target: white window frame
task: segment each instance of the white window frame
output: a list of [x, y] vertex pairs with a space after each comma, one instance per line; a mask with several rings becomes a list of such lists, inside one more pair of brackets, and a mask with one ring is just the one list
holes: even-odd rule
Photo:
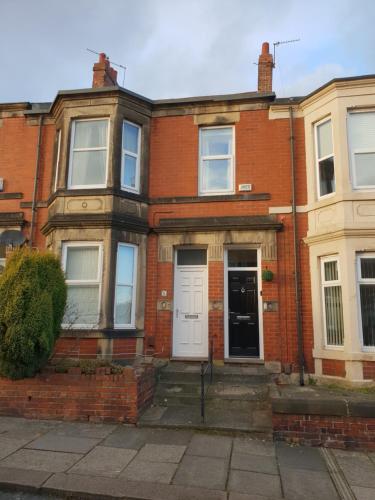
[[355, 158], [355, 154], [359, 153], [375, 153], [375, 144], [374, 149], [364, 148], [356, 149], [352, 148], [351, 140], [348, 123], [351, 115], [362, 113], [375, 113], [375, 109], [363, 109], [359, 110], [349, 110], [347, 114], [347, 123], [348, 145], [350, 161], [350, 167], [353, 189], [358, 190], [375, 190], [375, 184], [369, 185], [357, 185], [356, 169]]
[[61, 129], [57, 131], [57, 152], [56, 156], [55, 173], [54, 192], [58, 191], [57, 190], [58, 181], [59, 171], [60, 151], [61, 145]]
[[[107, 188], [108, 174], [109, 141], [110, 133], [110, 122], [109, 118], [105, 117], [98, 117], [100, 118], [78, 119], [73, 119], [72, 124], [70, 138], [70, 149], [69, 162], [68, 185], [68, 189], [84, 189], [103, 188]], [[101, 184], [95, 184], [73, 185], [72, 180], [73, 154], [76, 151], [106, 151], [105, 183]], [[89, 121], [107, 121], [108, 124], [107, 129], [107, 145], [104, 147], [82, 148], [74, 148], [74, 143], [76, 123], [81, 122], [87, 122]]]
[[[327, 327], [326, 319], [325, 296], [324, 289], [331, 287], [340, 286], [341, 292], [341, 304], [343, 309], [342, 292], [341, 276], [340, 265], [340, 259], [338, 254], [334, 255], [320, 257], [321, 281], [321, 293], [323, 316], [324, 342], [325, 348], [335, 350], [344, 350], [345, 334], [345, 326], [343, 322], [343, 345], [328, 344]], [[325, 271], [324, 264], [333, 261], [337, 262], [337, 268], [338, 280], [325, 281]]]
[[[141, 148], [141, 141], [142, 127], [135, 123], [128, 120], [123, 120], [122, 131], [122, 137], [121, 150], [122, 154], [121, 163], [121, 189], [126, 191], [135, 193], [139, 195], [140, 189], [140, 170]], [[134, 154], [134, 153], [128, 150], [123, 147], [124, 141], [125, 128], [125, 124], [128, 124], [137, 128], [138, 128], [138, 145], [137, 143], [138, 154]], [[129, 186], [123, 183], [123, 179], [125, 170], [125, 154], [131, 156], [136, 159], [136, 166], [135, 187]]]
[[[135, 329], [136, 307], [137, 281], [138, 271], [137, 273], [138, 253], [138, 246], [133, 244], [123, 242], [119, 242], [117, 246], [116, 262], [115, 281], [115, 289], [114, 312], [114, 329]], [[120, 324], [116, 323], [115, 312], [116, 312], [117, 296], [117, 286], [122, 284], [117, 282], [117, 277], [118, 257], [119, 253], [119, 249], [121, 246], [126, 247], [130, 247], [134, 249], [133, 260], [133, 290], [132, 297], [131, 318], [131, 322], [128, 324]]]
[[[200, 127], [199, 132], [199, 191], [199, 195], [204, 196], [209, 196], [227, 194], [235, 194], [235, 149], [236, 145], [235, 136], [235, 126], [231, 125], [224, 125], [222, 126]], [[228, 189], [224, 190], [203, 190], [203, 171], [204, 173], [203, 164], [203, 160], [220, 160], [222, 159], [230, 159], [230, 164], [231, 172], [230, 179], [231, 185]], [[205, 156], [201, 154], [202, 140], [202, 135], [203, 131], [207, 130], [220, 129], [224, 129], [222, 128], [232, 129], [232, 155], [211, 155]]]
[[365, 278], [361, 279], [361, 258], [371, 258], [375, 259], [375, 252], [360, 252], [362, 253], [357, 253], [356, 257], [357, 273], [357, 295], [358, 311], [359, 324], [360, 340], [361, 346], [363, 351], [368, 352], [375, 352], [375, 346], [365, 346], [364, 343], [363, 333], [362, 318], [362, 313], [360, 295], [360, 284], [375, 284], [375, 279]]
[[[331, 115], [322, 119], [314, 124], [314, 131], [315, 153], [315, 165], [316, 177], [317, 193], [317, 197], [319, 200], [328, 198], [334, 196], [336, 193], [336, 181], [335, 158], [334, 144], [333, 129], [333, 124]], [[332, 192], [321, 196], [320, 189], [320, 174], [319, 163], [332, 157], [333, 157], [334, 166], [334, 170], [335, 190]], [[329, 121], [331, 122], [332, 148], [332, 154], [324, 156], [319, 159], [319, 150], [318, 131], [318, 127]]]
[[64, 242], [62, 248], [62, 267], [64, 274], [66, 271], [68, 248], [73, 247], [96, 247], [99, 249], [98, 256], [98, 272], [95, 280], [71, 280], [65, 279], [66, 285], [76, 285], [78, 286], [82, 284], [87, 285], [99, 286], [98, 293], [98, 322], [95, 324], [80, 324], [76, 323], [70, 324], [63, 323], [61, 328], [84, 329], [93, 329], [98, 327], [100, 320], [101, 297], [102, 291], [103, 259], [103, 243], [101, 242], [84, 241], [74, 242], [68, 241], [70, 242]]

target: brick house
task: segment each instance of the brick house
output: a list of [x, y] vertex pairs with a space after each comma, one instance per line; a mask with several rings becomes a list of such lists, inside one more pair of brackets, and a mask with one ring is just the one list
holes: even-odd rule
[[[216, 361], [263, 363], [270, 371], [303, 372], [361, 380], [374, 377], [375, 353], [375, 328], [370, 311], [375, 308], [373, 258], [375, 243], [371, 186], [355, 193], [340, 170], [346, 168], [345, 162], [338, 164], [337, 146], [343, 153], [347, 143], [344, 128], [334, 136], [335, 156], [329, 134], [336, 122], [344, 123], [347, 106], [355, 108], [357, 101], [365, 109], [374, 107], [375, 78], [341, 79], [303, 98], [278, 99], [272, 90], [273, 61], [266, 42], [259, 57], [257, 92], [153, 101], [117, 86], [116, 73], [103, 53], [94, 67], [93, 88], [58, 92], [52, 103], [26, 103], [0, 104], [0, 177], [4, 183], [0, 196], [0, 255], [4, 264], [6, 248], [26, 240], [31, 246], [46, 247], [60, 255], [67, 279], [69, 302], [56, 351], [57, 356], [109, 356], [116, 359], [145, 353], [166, 359], [206, 359], [211, 345]], [[361, 234], [367, 244], [348, 245], [358, 236], [353, 219], [345, 205], [366, 199]], [[343, 255], [340, 269], [352, 263], [353, 258], [364, 259], [365, 274], [357, 280], [354, 269], [337, 279], [337, 240]], [[352, 312], [342, 307], [357, 282], [361, 301], [349, 297]], [[371, 162], [371, 133], [365, 143], [365, 161]], [[362, 314], [362, 326], [354, 324], [353, 314]], [[332, 170], [337, 176], [337, 195], [333, 187]], [[364, 115], [372, 123], [373, 111]], [[363, 347], [359, 339], [367, 338]]]

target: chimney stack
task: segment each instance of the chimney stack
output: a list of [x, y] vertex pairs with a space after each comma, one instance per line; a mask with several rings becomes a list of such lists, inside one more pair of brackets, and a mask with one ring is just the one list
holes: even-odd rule
[[269, 52], [269, 43], [265, 41], [262, 45], [262, 52], [259, 57], [258, 64], [258, 92], [272, 92], [272, 83], [273, 61], [273, 56]]
[[93, 76], [92, 87], [96, 88], [98, 87], [117, 86], [117, 71], [110, 66], [110, 63], [105, 53], [100, 53], [98, 62], [94, 64], [93, 69]]

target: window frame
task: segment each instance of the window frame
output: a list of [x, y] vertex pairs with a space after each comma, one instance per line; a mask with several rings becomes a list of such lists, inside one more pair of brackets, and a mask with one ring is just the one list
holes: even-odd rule
[[[106, 188], [108, 183], [109, 150], [110, 126], [110, 121], [109, 117], [94, 117], [96, 118], [72, 119], [72, 123], [70, 135], [69, 169], [68, 170], [68, 188], [73, 190], [78, 189], [87, 189]], [[103, 151], [104, 149], [106, 152], [105, 177], [105, 184], [95, 184], [73, 185], [72, 182], [73, 153], [76, 151]], [[107, 121], [107, 143], [106, 147], [82, 148], [74, 148], [74, 141], [75, 135], [76, 123], [81, 122], [89, 122], [92, 121]]]
[[[335, 195], [336, 193], [336, 180], [335, 157], [334, 139], [333, 132], [333, 125], [332, 116], [330, 115], [314, 123], [314, 134], [315, 156], [315, 168], [316, 176], [317, 196], [318, 200], [326, 199]], [[320, 174], [319, 163], [329, 158], [333, 158], [334, 177], [335, 185], [335, 190], [330, 193], [324, 194], [326, 195], [321, 195], [320, 188]], [[318, 127], [329, 121], [331, 122], [332, 149], [332, 154], [321, 157], [319, 157]]]
[[375, 259], [375, 252], [358, 252], [356, 255], [357, 284], [357, 295], [358, 313], [358, 317], [360, 337], [360, 342], [362, 351], [367, 352], [375, 352], [375, 346], [365, 346], [364, 343], [363, 329], [362, 316], [362, 311], [360, 293], [360, 284], [375, 284], [375, 279], [367, 278], [361, 278], [361, 258], [371, 258]]
[[350, 170], [352, 182], [352, 189], [360, 191], [358, 190], [366, 191], [375, 190], [375, 183], [370, 185], [358, 185], [357, 182], [356, 169], [355, 154], [362, 153], [375, 153], [375, 144], [373, 149], [365, 148], [356, 149], [352, 148], [352, 140], [350, 135], [349, 126], [350, 115], [358, 114], [363, 113], [373, 113], [375, 116], [375, 109], [363, 109], [359, 110], [347, 110], [347, 137], [348, 153], [350, 161]]
[[[235, 125], [220, 125], [216, 126], [199, 127], [198, 156], [199, 169], [198, 180], [198, 191], [200, 196], [210, 196], [235, 194], [235, 150], [236, 146], [235, 135]], [[204, 160], [215, 160], [226, 159], [230, 159], [230, 166], [231, 170], [230, 175], [230, 181], [231, 185], [229, 189], [223, 190], [203, 190], [203, 171], [204, 173], [203, 164]], [[226, 128], [232, 130], [232, 155], [211, 155], [205, 156], [201, 154], [202, 149], [202, 135], [204, 130], [223, 129]]]
[[[121, 148], [121, 180], [120, 178], [121, 190], [122, 190], [138, 194], [140, 193], [140, 178], [141, 156], [141, 141], [142, 127], [136, 123], [129, 121], [131, 120], [124, 119], [122, 125]], [[138, 141], [137, 148], [138, 146], [138, 151], [137, 155], [130, 151], [124, 148], [123, 143], [124, 145], [125, 124], [128, 124], [137, 128], [138, 128]], [[125, 155], [129, 155], [136, 159], [136, 165], [135, 186], [134, 188], [123, 183], [123, 179], [125, 171]]]
[[[137, 280], [138, 274], [138, 245], [133, 244], [125, 242], [118, 242], [117, 246], [116, 259], [116, 265], [114, 287], [114, 296], [113, 317], [113, 321], [114, 329], [135, 329], [136, 309]], [[131, 322], [128, 324], [124, 324], [116, 323], [116, 315], [117, 293], [117, 286], [124, 286], [120, 283], [118, 283], [117, 279], [118, 261], [119, 249], [121, 246], [134, 248], [133, 261], [133, 281], [131, 317]], [[126, 286], [130, 286], [127, 283]]]
[[66, 273], [68, 249], [70, 247], [96, 247], [99, 249], [98, 256], [98, 271], [96, 280], [68, 280], [65, 276], [65, 282], [67, 286], [72, 285], [77, 285], [78, 286], [82, 284], [87, 285], [98, 286], [98, 320], [96, 324], [90, 324], [74, 323], [70, 324], [66, 323], [62, 323], [61, 328], [82, 329], [94, 329], [98, 328], [100, 320], [101, 299], [103, 276], [103, 242], [89, 241], [67, 241], [62, 243], [62, 267], [64, 274]]
[[[326, 316], [325, 297], [324, 289], [331, 287], [340, 286], [341, 294], [341, 300], [342, 314], [343, 312], [342, 287], [341, 279], [340, 262], [340, 258], [338, 254], [334, 254], [336, 255], [322, 256], [320, 258], [320, 274], [321, 294], [321, 298], [323, 314], [324, 345], [325, 349], [340, 350], [344, 350], [345, 338], [345, 332], [344, 317], [343, 320], [343, 341], [341, 345], [331, 344], [328, 343], [327, 326]], [[337, 262], [337, 274], [338, 276], [337, 280], [325, 281], [325, 271], [324, 264], [328, 262], [333, 262]]]
[[54, 188], [54, 192], [58, 191], [57, 190], [58, 179], [59, 173], [60, 152], [61, 150], [61, 130], [60, 128], [57, 132], [57, 150], [56, 154], [55, 173]]

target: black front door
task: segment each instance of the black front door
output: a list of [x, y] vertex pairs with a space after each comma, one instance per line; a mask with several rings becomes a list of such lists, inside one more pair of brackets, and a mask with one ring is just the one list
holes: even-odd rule
[[257, 271], [248, 270], [246, 271], [228, 271], [228, 282], [229, 288], [228, 292], [229, 302], [229, 355], [243, 357], [259, 357], [259, 329], [258, 304]]

